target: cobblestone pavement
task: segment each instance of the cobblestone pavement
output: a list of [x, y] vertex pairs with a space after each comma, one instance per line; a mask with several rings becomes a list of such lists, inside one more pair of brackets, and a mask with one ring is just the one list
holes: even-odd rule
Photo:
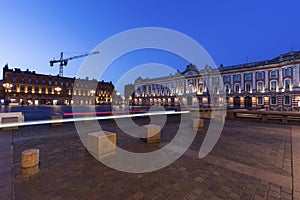
[[[292, 176], [296, 166], [292, 167], [292, 129], [300, 130], [299, 126], [239, 121], [226, 121], [221, 137], [211, 153], [204, 159], [198, 159], [198, 152], [205, 136], [209, 121], [205, 120], [205, 129], [199, 131], [193, 143], [183, 156], [169, 166], [157, 171], [140, 174], [133, 174], [117, 171], [102, 164], [90, 155], [80, 141], [73, 123], [67, 123], [62, 126], [53, 127], [45, 125], [22, 127], [17, 130], [13, 131], [13, 195], [15, 199], [145, 199], [268, 199], [293, 199], [293, 188], [295, 181]], [[101, 122], [102, 129], [117, 132], [117, 145], [122, 148], [133, 152], [149, 152], [160, 148], [168, 143], [174, 136], [178, 127], [178, 116], [169, 116], [166, 126], [161, 131], [161, 144], [147, 144], [139, 139], [125, 134], [116, 126], [113, 120]], [[40, 148], [40, 170], [38, 174], [30, 177], [23, 177], [20, 172], [21, 151], [31, 148]], [[149, 124], [149, 118], [135, 118], [138, 124]], [[3, 132], [4, 136], [12, 133]]]

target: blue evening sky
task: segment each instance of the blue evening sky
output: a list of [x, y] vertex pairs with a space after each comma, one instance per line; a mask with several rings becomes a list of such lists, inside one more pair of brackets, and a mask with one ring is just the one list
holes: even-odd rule
[[[182, 1], [160, 0], [144, 1], [140, 0], [114, 1], [60, 1], [56, 0], [48, 1], [1, 1], [0, 22], [1, 33], [0, 40], [0, 67], [8, 63], [10, 67], [18, 67], [24, 70], [28, 68], [44, 74], [58, 74], [58, 66], [50, 68], [49, 61], [54, 58], [58, 58], [61, 51], [68, 52], [65, 57], [72, 56], [91, 51], [101, 42], [117, 33], [130, 29], [142, 27], [160, 27], [172, 29], [183, 33], [191, 37], [203, 46], [211, 56], [217, 65], [224, 64], [225, 66], [260, 60], [269, 59], [292, 50], [300, 50], [300, 36], [299, 15], [300, 1], [296, 0], [276, 1], [259, 0], [246, 1], [236, 0]], [[152, 50], [147, 50], [139, 52], [134, 52], [124, 56], [112, 64], [105, 77], [105, 81], [117, 82], [119, 77], [135, 66], [153, 62], [168, 65], [176, 69], [183, 70], [189, 62], [169, 53]], [[75, 77], [80, 66], [84, 59], [71, 60], [64, 70], [64, 76]], [[0, 74], [2, 78], [2, 69]]]

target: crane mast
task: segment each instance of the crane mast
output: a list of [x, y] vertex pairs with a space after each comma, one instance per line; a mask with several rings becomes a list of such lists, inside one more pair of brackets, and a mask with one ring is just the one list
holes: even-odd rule
[[63, 52], [61, 52], [60, 59], [58, 60], [51, 60], [50, 63], [50, 67], [53, 67], [55, 63], [59, 63], [59, 76], [63, 77], [63, 67], [67, 66], [68, 62], [68, 61], [79, 58], [88, 56], [92, 55], [99, 54], [99, 51], [95, 51], [95, 52], [86, 53], [84, 54], [71, 57], [68, 58], [64, 58]]

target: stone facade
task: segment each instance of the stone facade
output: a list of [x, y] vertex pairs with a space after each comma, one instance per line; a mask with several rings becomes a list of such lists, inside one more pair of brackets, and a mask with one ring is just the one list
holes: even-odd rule
[[51, 105], [55, 104], [72, 105], [72, 104], [79, 105], [108, 104], [111, 102], [114, 87], [112, 82], [108, 82], [85, 79], [79, 79], [49, 75], [38, 74], [34, 71], [28, 71], [30, 70], [22, 71], [18, 68], [10, 69], [7, 64], [3, 69], [3, 78], [1, 86], [3, 91], [1, 94], [2, 103], [7, 102], [14, 104], [24, 105], [25, 104], [40, 105], [47, 104]]
[[134, 95], [133, 105], [152, 105], [156, 104], [165, 105], [185, 105], [205, 107], [216, 107], [239, 108], [254, 109], [281, 110], [299, 110], [300, 104], [300, 85], [299, 81], [300, 73], [300, 51], [293, 51], [279, 56], [274, 59], [231, 66], [221, 66], [218, 68], [212, 68], [208, 66], [201, 70], [192, 64], [188, 65], [184, 71], [169, 76], [151, 79], [138, 78], [135, 82], [134, 87]]

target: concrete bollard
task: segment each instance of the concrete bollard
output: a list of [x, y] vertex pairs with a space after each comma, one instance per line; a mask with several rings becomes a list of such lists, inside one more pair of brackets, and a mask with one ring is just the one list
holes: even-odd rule
[[[59, 115], [54, 115], [49, 118], [52, 120], [62, 120], [63, 118], [63, 116]], [[62, 124], [62, 122], [54, 122], [56, 123], [51, 123], [51, 126], [61, 126]]]
[[148, 144], [151, 143], [159, 143], [160, 141], [161, 127], [157, 125], [153, 124], [150, 124], [142, 126], [146, 128], [146, 141]]
[[98, 158], [104, 157], [110, 155], [115, 152], [116, 148], [116, 133], [111, 132], [107, 131], [98, 131], [100, 132], [96, 132], [90, 133], [88, 135], [87, 144], [87, 148], [90, 153]]
[[199, 129], [197, 130], [202, 129], [204, 128], [204, 120], [199, 118], [193, 118], [193, 129]]
[[39, 167], [39, 149], [28, 149], [30, 150], [25, 150], [22, 152], [21, 163], [21, 174], [25, 176], [30, 176], [35, 174], [38, 173]]

